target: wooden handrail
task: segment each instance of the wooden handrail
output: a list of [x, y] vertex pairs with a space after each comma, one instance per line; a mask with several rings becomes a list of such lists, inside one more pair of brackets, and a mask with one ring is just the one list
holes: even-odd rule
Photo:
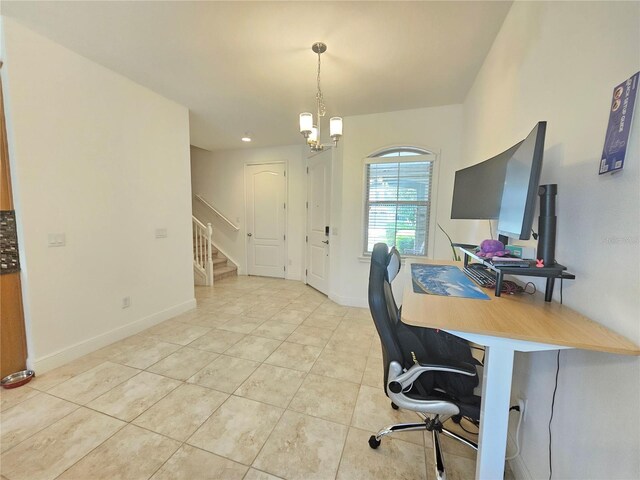
[[195, 198], [199, 200], [201, 202], [211, 210], [218, 216], [227, 224], [236, 231], [239, 231], [239, 227], [234, 224], [207, 201], [199, 194], [194, 194]]

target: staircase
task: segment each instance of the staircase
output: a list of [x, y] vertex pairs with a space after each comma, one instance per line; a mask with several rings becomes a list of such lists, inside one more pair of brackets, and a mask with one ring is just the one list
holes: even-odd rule
[[213, 285], [215, 281], [224, 278], [237, 275], [237, 267], [213, 245], [212, 240], [213, 230], [210, 222], [206, 226], [194, 216], [192, 216], [194, 284], [199, 285]]
[[223, 278], [233, 276], [237, 276], [237, 266], [234, 264], [217, 249], [212, 245], [213, 276], [214, 282]]

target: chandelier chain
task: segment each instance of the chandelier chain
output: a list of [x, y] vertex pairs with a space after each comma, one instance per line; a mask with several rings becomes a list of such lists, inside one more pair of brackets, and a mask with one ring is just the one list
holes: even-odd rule
[[325, 116], [326, 110], [320, 83], [321, 63], [321, 54], [322, 53], [318, 52], [318, 57], [317, 80], [317, 95], [316, 93], [317, 104], [318, 116], [321, 117]]

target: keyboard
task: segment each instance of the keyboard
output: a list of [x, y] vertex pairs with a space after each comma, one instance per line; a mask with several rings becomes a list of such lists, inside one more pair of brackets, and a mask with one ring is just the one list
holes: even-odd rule
[[496, 283], [496, 274], [491, 270], [479, 264], [471, 264], [466, 267], [463, 270], [465, 274], [479, 285], [483, 287], [495, 287]]

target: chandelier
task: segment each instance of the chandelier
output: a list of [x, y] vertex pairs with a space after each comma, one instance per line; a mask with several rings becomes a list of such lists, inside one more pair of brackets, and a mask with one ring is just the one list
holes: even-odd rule
[[[316, 96], [317, 112], [317, 124], [314, 124], [313, 114], [308, 112], [300, 113], [299, 118], [300, 132], [305, 138], [312, 151], [322, 151], [325, 147], [329, 147], [332, 145], [323, 145], [321, 142], [321, 119], [327, 114], [320, 83], [321, 59], [321, 54], [327, 50], [326, 44], [319, 42], [312, 44], [312, 51], [318, 55], [317, 78], [317, 92]], [[331, 117], [329, 121], [329, 126], [330, 136], [333, 141], [333, 145], [337, 146], [338, 139], [342, 136], [343, 126], [341, 117]]]

